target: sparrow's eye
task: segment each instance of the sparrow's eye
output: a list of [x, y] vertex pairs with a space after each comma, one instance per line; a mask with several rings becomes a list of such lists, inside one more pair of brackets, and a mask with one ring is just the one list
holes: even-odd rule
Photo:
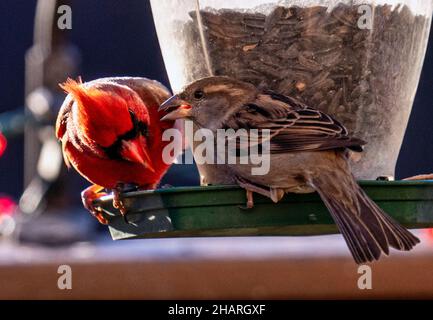
[[204, 96], [204, 92], [201, 90], [196, 90], [193, 95], [194, 95], [194, 98], [198, 100], [202, 99]]

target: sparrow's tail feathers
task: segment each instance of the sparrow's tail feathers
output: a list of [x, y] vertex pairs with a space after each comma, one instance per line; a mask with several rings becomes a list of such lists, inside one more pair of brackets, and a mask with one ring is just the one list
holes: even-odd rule
[[395, 221], [389, 216], [372, 201], [358, 185], [353, 177], [350, 174], [340, 179], [334, 176], [322, 176], [315, 179], [312, 184], [318, 192], [331, 214], [339, 229], [347, 243], [350, 250], [356, 262], [359, 264], [379, 259], [381, 253], [389, 254], [389, 247], [405, 251], [411, 250], [420, 240]]

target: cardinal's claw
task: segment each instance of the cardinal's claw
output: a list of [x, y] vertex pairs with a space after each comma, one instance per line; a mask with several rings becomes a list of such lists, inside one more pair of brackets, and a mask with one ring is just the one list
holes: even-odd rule
[[130, 223], [127, 218], [127, 215], [128, 211], [123, 202], [121, 192], [122, 187], [120, 184], [117, 188], [113, 189], [113, 204], [114, 208], [118, 209], [123, 217], [125, 222], [129, 224], [131, 224]]
[[91, 213], [98, 221], [100, 223], [104, 225], [108, 225], [109, 222], [105, 217], [102, 212], [98, 211], [94, 211], [96, 212], [91, 212]]
[[81, 196], [84, 207], [97, 219], [99, 223], [106, 225], [108, 224], [108, 220], [105, 217], [102, 210], [101, 209], [94, 206], [94, 200], [106, 195], [106, 193], [100, 192], [100, 191], [104, 189], [104, 188], [98, 185], [93, 185], [89, 187], [82, 191]]

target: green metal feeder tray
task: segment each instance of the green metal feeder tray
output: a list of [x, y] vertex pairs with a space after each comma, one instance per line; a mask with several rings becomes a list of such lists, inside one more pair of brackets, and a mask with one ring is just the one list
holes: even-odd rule
[[[317, 194], [288, 194], [277, 204], [262, 196], [255, 194], [255, 208], [247, 210], [243, 209], [246, 203], [245, 191], [237, 186], [210, 186], [206, 187], [184, 187], [124, 193], [124, 203], [129, 212], [127, 216], [128, 224], [112, 205], [112, 196], [105, 196], [94, 203], [103, 210], [109, 220], [109, 228], [113, 239], [184, 237], [230, 236], [305, 236], [338, 233], [337, 229], [327, 209]], [[364, 181], [359, 183], [370, 197], [389, 214], [408, 228], [420, 228], [433, 227], [433, 181]]]

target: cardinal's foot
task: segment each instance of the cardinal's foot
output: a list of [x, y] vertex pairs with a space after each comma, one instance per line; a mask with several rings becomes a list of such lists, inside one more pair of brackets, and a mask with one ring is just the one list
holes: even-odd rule
[[122, 185], [120, 185], [113, 189], [113, 204], [114, 208], [118, 209], [123, 217], [126, 223], [129, 223], [126, 216], [127, 216], [128, 211], [126, 208], [122, 199]]
[[93, 185], [89, 187], [82, 191], [81, 196], [84, 207], [102, 224], [107, 225], [108, 221], [105, 217], [102, 210], [99, 208], [94, 206], [94, 200], [106, 195], [106, 193], [100, 192], [100, 191], [104, 189], [104, 188], [98, 185]]

